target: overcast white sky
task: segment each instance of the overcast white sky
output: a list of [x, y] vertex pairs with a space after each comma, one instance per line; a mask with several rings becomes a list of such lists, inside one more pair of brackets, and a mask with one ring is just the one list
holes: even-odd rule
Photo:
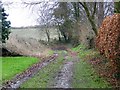
[[[20, 5], [21, 1], [27, 1], [25, 2], [29, 1], [27, 2], [32, 1], [32, 2], [37, 1], [49, 1], [51, 0], [2, 0], [3, 3], [8, 2], [12, 2], [16, 3], [9, 7], [8, 6], [4, 6], [6, 11], [6, 13], [8, 13], [9, 14], [8, 19], [9, 20], [11, 21], [11, 26], [14, 27], [28, 26], [35, 25], [37, 24], [36, 20], [37, 18], [37, 14], [33, 13], [32, 14], [32, 10], [31, 12], [30, 9], [25, 7], [23, 4], [21, 4]], [[109, 1], [108, 0], [105, 0], [105, 1]], [[110, 1], [111, 1], [113, 0], [109, 0]]]
[[[21, 3], [21, 0], [12, 0], [10, 1], [16, 3], [12, 5], [8, 7], [9, 6], [3, 6], [5, 7], [6, 13], [8, 13], [9, 14], [8, 19], [9, 20], [11, 21], [11, 26], [14, 27], [29, 26], [38, 24], [36, 22], [36, 17], [35, 13], [31, 13], [33, 12], [28, 9], [30, 8], [27, 8], [19, 3]], [[11, 0], [3, 0], [3, 3], [9, 1]]]

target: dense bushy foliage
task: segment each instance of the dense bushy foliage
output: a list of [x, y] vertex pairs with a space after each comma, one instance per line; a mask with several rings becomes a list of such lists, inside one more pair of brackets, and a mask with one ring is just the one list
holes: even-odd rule
[[113, 73], [115, 73], [115, 78], [120, 79], [120, 14], [115, 14], [111, 16], [108, 16], [104, 19], [102, 24], [99, 30], [98, 35], [96, 39], [96, 47], [97, 47], [101, 54], [105, 55], [108, 59], [110, 63], [110, 65], [112, 69], [111, 68], [111, 73], [115, 72]]
[[2, 41], [2, 43], [5, 43], [6, 39], [9, 39], [9, 37], [8, 37], [10, 33], [9, 27], [10, 29], [10, 23], [11, 25], [10, 21], [7, 21], [7, 16], [9, 16], [5, 13], [5, 9], [2, 7], [0, 7], [1, 21], [2, 25], [1, 23], [2, 27], [2, 29], [0, 29], [0, 33], [2, 37], [1, 39], [0, 37], [0, 41]]

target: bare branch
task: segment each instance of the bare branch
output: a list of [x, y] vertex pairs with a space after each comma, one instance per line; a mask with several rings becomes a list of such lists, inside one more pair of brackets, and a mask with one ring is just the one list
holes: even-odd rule
[[97, 6], [97, 2], [95, 2], [94, 6], [93, 15], [92, 13], [92, 17], [93, 19], [96, 12], [97, 7], [95, 6]]
[[81, 2], [78, 3], [83, 6], [85, 8], [84, 4]]
[[35, 5], [43, 3], [41, 2], [22, 2], [23, 4], [30, 5]]

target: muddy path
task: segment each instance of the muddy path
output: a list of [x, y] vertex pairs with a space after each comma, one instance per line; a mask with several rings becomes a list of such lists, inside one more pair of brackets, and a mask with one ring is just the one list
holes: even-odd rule
[[72, 72], [73, 62], [71, 61], [72, 62], [68, 62], [62, 66], [64, 67], [59, 71], [57, 76], [55, 77], [55, 81], [53, 85], [54, 88], [71, 88], [71, 81], [73, 73]]
[[72, 82], [73, 74], [73, 69], [74, 63], [78, 61], [79, 59], [79, 58], [76, 52], [72, 52], [69, 48], [69, 50], [67, 50], [67, 54], [68, 55], [64, 56], [64, 58], [66, 61], [62, 67], [61, 68], [56, 75], [54, 80], [53, 81], [52, 85], [49, 87], [56, 88], [72, 88], [72, 84], [71, 86]]
[[[62, 51], [61, 49], [60, 51], [61, 47], [60, 47], [60, 49], [58, 48], [55, 50], [53, 50], [54, 54], [51, 56], [43, 59], [41, 63], [41, 61], [35, 64], [20, 74], [19, 74], [14, 77], [13, 78], [13, 79], [5, 83], [4, 83], [2, 88], [4, 89], [5, 88], [12, 88], [16, 89], [20, 87], [20, 85], [26, 81], [31, 78], [36, 74], [44, 67], [51, 63], [52, 61], [53, 63], [56, 59], [57, 61], [58, 55], [62, 57], [64, 57], [65, 61], [64, 63], [56, 75], [54, 80], [53, 81], [55, 82], [50, 81], [52, 82], [52, 86], [51, 84], [50, 87], [55, 88], [72, 88], [71, 83], [72, 78], [73, 74], [73, 68], [74, 62], [78, 61], [80, 59], [78, 58], [76, 53], [71, 51], [71, 50], [67, 48], [62, 48]], [[59, 53], [59, 51], [61, 52], [63, 53]]]

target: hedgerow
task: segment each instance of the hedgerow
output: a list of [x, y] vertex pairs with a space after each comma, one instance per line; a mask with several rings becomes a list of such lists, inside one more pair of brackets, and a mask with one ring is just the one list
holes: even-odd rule
[[114, 77], [118, 80], [120, 80], [120, 14], [115, 14], [111, 16], [108, 16], [104, 19], [102, 24], [98, 32], [98, 36], [96, 38], [96, 46], [97, 48], [100, 52], [102, 54], [107, 58], [108, 58], [110, 67], [111, 67], [111, 72], [109, 73], [113, 74], [114, 72]]

